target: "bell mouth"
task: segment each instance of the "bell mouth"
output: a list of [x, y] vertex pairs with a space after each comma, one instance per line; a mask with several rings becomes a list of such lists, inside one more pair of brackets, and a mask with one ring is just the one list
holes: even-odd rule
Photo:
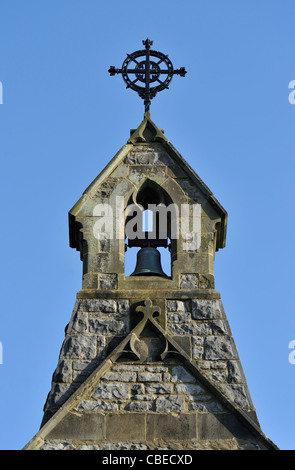
[[134, 271], [130, 276], [157, 276], [167, 278], [169, 277], [163, 272], [161, 264], [161, 254], [156, 248], [152, 247], [143, 247], [138, 251], [137, 256], [137, 260], [136, 267]]

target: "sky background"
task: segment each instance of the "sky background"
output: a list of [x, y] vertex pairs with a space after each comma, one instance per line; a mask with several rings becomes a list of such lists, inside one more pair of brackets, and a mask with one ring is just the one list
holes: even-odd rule
[[295, 174], [295, 106], [289, 103], [289, 82], [295, 79], [295, 0], [150, 0], [148, 4], [132, 0], [83, 0], [0, 0], [0, 80], [3, 85], [3, 102], [0, 106], [1, 210], [1, 282], [0, 342], [3, 348], [3, 362], [0, 366], [0, 449], [21, 449], [38, 432], [43, 414], [43, 408], [64, 337], [64, 329], [71, 317], [77, 293], [81, 288], [82, 266], [77, 252], [68, 246], [68, 212], [87, 187], [128, 139], [130, 130], [137, 127], [143, 118], [143, 101], [131, 90], [127, 90], [121, 76], [110, 77], [107, 71], [110, 65], [120, 67], [127, 54], [142, 48], [142, 40], [148, 37], [154, 41], [153, 48], [167, 54], [176, 68], [185, 66], [188, 72], [186, 78], [174, 77], [169, 88], [157, 95], [151, 106], [152, 119], [208, 186], [229, 214], [226, 248], [217, 253], [215, 263], [216, 289], [221, 292], [222, 298], [263, 432], [281, 449], [295, 450], [295, 366], [289, 363], [289, 343], [295, 339], [294, 290]]

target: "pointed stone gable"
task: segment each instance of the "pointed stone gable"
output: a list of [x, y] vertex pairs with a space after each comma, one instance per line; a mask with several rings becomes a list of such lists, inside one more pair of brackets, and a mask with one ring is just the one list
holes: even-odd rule
[[[92, 450], [215, 449], [276, 449], [275, 445], [264, 435], [260, 427], [234, 339], [222, 303], [220, 293], [215, 290], [214, 267], [215, 252], [225, 246], [227, 214], [210, 190], [190, 167], [146, 113], [143, 122], [132, 132], [128, 141], [95, 180], [89, 186], [69, 213], [70, 246], [79, 250], [83, 264], [83, 282], [65, 336], [44, 409], [44, 415], [40, 430], [24, 449], [65, 450]], [[108, 233], [98, 237], [95, 230], [101, 219], [98, 209], [104, 207], [105, 227], [125, 233], [126, 211], [130, 204], [141, 204], [145, 207], [150, 198], [168, 206], [171, 202], [178, 207], [198, 205], [200, 209], [200, 222], [199, 244], [194, 244], [194, 233], [180, 232], [177, 239], [170, 238], [171, 276], [125, 276], [125, 254], [127, 238]], [[118, 210], [117, 197], [123, 203]]]

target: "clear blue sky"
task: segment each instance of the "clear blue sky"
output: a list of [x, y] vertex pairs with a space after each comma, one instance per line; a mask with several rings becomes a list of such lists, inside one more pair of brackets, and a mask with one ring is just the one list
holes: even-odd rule
[[138, 126], [143, 117], [143, 104], [135, 93], [126, 89], [121, 77], [109, 77], [107, 70], [111, 64], [120, 67], [127, 53], [142, 48], [142, 40], [148, 37], [154, 40], [154, 48], [168, 54], [176, 67], [185, 66], [188, 71], [186, 78], [174, 77], [169, 90], [156, 96], [151, 108], [152, 119], [210, 188], [229, 213], [227, 247], [216, 254], [216, 287], [220, 291], [263, 431], [282, 449], [295, 449], [295, 406], [294, 402], [295, 366], [289, 363], [289, 343], [295, 339], [294, 284], [294, 245], [295, 221], [294, 206], [295, 106], [288, 102], [288, 83], [295, 78], [295, 0], [160, 0], [147, 2], [110, 0], [106, 2], [94, 0], [2, 0], [0, 6], [0, 80], [3, 85], [3, 102], [0, 106], [1, 206], [1, 293], [0, 338], [3, 348], [3, 362], [0, 366], [0, 449], [21, 449], [39, 429], [43, 408], [64, 336], [64, 328], [70, 319], [76, 296], [81, 287], [82, 268], [78, 253], [68, 247], [68, 212], [89, 184], [128, 139], [130, 129]]

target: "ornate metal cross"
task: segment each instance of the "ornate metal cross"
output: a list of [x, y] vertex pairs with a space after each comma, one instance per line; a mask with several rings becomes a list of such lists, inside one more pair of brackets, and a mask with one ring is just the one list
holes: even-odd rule
[[[170, 82], [175, 74], [184, 77], [187, 72], [184, 67], [174, 70], [173, 65], [168, 56], [160, 52], [153, 50], [149, 47], [153, 46], [153, 41], [146, 39], [143, 43], [146, 49], [133, 52], [132, 54], [128, 54], [120, 69], [110, 66], [109, 72], [111, 76], [118, 74], [122, 74], [122, 76], [127, 85], [127, 88], [130, 88], [137, 92], [143, 100], [144, 98], [145, 112], [149, 111], [152, 99], [156, 96], [157, 92], [167, 89]], [[136, 84], [139, 82], [143, 84], [143, 85]]]

